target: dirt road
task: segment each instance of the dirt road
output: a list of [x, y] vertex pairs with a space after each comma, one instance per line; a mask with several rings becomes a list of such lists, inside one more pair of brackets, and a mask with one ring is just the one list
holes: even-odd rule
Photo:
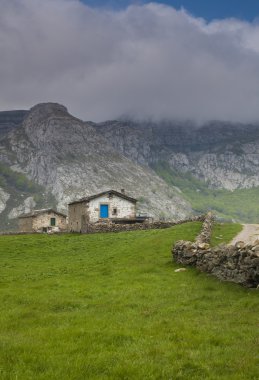
[[259, 240], [259, 224], [244, 224], [243, 226], [243, 230], [232, 240], [230, 244], [234, 244], [239, 241], [242, 241], [248, 244], [254, 243], [257, 240]]

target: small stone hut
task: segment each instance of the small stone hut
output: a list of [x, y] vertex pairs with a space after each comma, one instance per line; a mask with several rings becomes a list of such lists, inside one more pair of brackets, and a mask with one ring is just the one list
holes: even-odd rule
[[53, 209], [42, 209], [40, 210], [33, 210], [32, 212], [20, 215], [18, 219], [19, 221], [19, 232], [34, 232], [67, 231], [67, 216]]
[[120, 192], [113, 190], [109, 190], [104, 192], [89, 196], [70, 203], [68, 206], [68, 229], [72, 232], [87, 232], [87, 225], [98, 222], [106, 222], [108, 221], [113, 222], [128, 223], [136, 221], [136, 206], [137, 200], [125, 194], [124, 189]]

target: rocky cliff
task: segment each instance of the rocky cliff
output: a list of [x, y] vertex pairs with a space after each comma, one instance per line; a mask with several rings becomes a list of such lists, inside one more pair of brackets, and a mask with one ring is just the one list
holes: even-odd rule
[[110, 121], [98, 124], [91, 122], [84, 122], [70, 115], [64, 106], [53, 103], [38, 104], [29, 111], [0, 112], [0, 127], [2, 131], [0, 141], [0, 228], [10, 227], [17, 215], [34, 207], [56, 206], [62, 211], [66, 211], [66, 204], [72, 200], [111, 188], [118, 190], [125, 188], [129, 194], [139, 199], [139, 212], [147, 213], [157, 218], [168, 218], [176, 220], [185, 217], [194, 211], [201, 212], [214, 209], [224, 218], [246, 221], [258, 221], [257, 200], [259, 196], [259, 124], [249, 125], [214, 122], [208, 123], [200, 127], [191, 122], [175, 122], [163, 121], [159, 123], [145, 122], [138, 122], [130, 120]]
[[[175, 219], [183, 218], [191, 213], [191, 205], [182, 198], [178, 190], [168, 185], [149, 167], [140, 165], [119, 152], [89, 123], [83, 122], [69, 114], [66, 108], [58, 104], [47, 103], [38, 105], [32, 108], [18, 128], [13, 128], [0, 142], [0, 156], [3, 169], [1, 196], [2, 214], [10, 219], [32, 207], [39, 207], [37, 203], [46, 204], [52, 195], [51, 206], [55, 206], [62, 211], [66, 211], [68, 202], [84, 196], [112, 188], [118, 190], [124, 188], [130, 195], [139, 199], [139, 212], [145, 212], [156, 218], [161, 217]], [[23, 195], [24, 200], [18, 204], [14, 201], [18, 194], [11, 195], [6, 178], [15, 177], [26, 182], [24, 176], [30, 183], [34, 191], [25, 193], [23, 189], [31, 187], [26, 183], [19, 193]], [[39, 195], [43, 195], [38, 203]]]
[[198, 212], [213, 210], [221, 217], [228, 220], [234, 220], [249, 223], [253, 222], [258, 223], [259, 217], [258, 201], [259, 197], [259, 124], [240, 124], [214, 121], [201, 126], [198, 126], [191, 122], [172, 122], [164, 121], [159, 123], [124, 121], [109, 121], [94, 126], [114, 147], [118, 151], [135, 161], [153, 168], [159, 176], [163, 178], [166, 182], [181, 189], [183, 196], [191, 203], [194, 210]]
[[166, 161], [172, 169], [182, 173], [188, 173], [200, 180], [205, 181], [210, 188], [233, 190], [240, 188], [248, 188], [259, 186], [259, 124], [249, 125], [218, 122], [212, 122], [199, 127], [189, 122], [182, 123], [176, 122], [162, 122], [158, 124], [150, 123], [140, 123], [124, 121], [112, 121], [99, 124], [95, 126], [117, 150], [136, 161], [150, 166], [154, 163], [160, 161]]

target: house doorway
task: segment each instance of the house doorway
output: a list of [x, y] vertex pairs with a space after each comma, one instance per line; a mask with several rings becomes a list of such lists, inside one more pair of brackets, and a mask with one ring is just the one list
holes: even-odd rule
[[105, 204], [101, 205], [100, 206], [100, 218], [108, 218], [109, 216], [109, 205]]

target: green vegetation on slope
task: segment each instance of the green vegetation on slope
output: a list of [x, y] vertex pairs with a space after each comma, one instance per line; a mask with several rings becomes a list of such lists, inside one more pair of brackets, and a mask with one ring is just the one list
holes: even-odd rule
[[198, 180], [188, 173], [182, 173], [172, 170], [166, 162], [160, 162], [152, 166], [158, 175], [162, 178], [169, 184], [177, 187], [182, 191], [182, 195], [190, 202], [193, 208], [198, 214], [210, 210], [215, 211], [218, 215], [226, 220], [230, 220], [234, 219], [237, 221], [251, 223], [259, 223], [259, 209], [258, 205], [259, 193], [259, 187], [255, 187], [250, 189], [239, 189], [234, 191], [209, 189], [206, 183]]
[[234, 284], [220, 282], [214, 278], [190, 268], [186, 272], [174, 273], [178, 265], [172, 263], [170, 250], [173, 243], [180, 239], [194, 239], [200, 229], [201, 223], [190, 223], [164, 230], [143, 231], [114, 234], [48, 236], [44, 235], [0, 236], [0, 309], [0, 376], [1, 380], [18, 379], [57, 380], [102, 379], [190, 379], [250, 380], [258, 378], [258, 355], [256, 333], [258, 318], [258, 295], [255, 291], [242, 288]]
[[12, 187], [16, 189], [17, 190], [32, 193], [36, 193], [38, 192], [43, 189], [38, 185], [28, 179], [27, 178], [23, 173], [19, 173], [14, 171], [9, 167], [6, 165], [2, 163], [0, 163], [0, 186], [4, 188], [8, 186], [8, 187]]
[[17, 219], [9, 219], [8, 215], [12, 208], [17, 207], [22, 204], [26, 198], [32, 196], [38, 208], [53, 207], [57, 204], [54, 196], [46, 191], [45, 192], [43, 187], [28, 179], [23, 173], [19, 173], [14, 171], [9, 167], [3, 163], [0, 163], [0, 187], [4, 189], [11, 196], [7, 202], [7, 206], [5, 210], [1, 213], [0, 224], [0, 231], [16, 229], [17, 227]]

